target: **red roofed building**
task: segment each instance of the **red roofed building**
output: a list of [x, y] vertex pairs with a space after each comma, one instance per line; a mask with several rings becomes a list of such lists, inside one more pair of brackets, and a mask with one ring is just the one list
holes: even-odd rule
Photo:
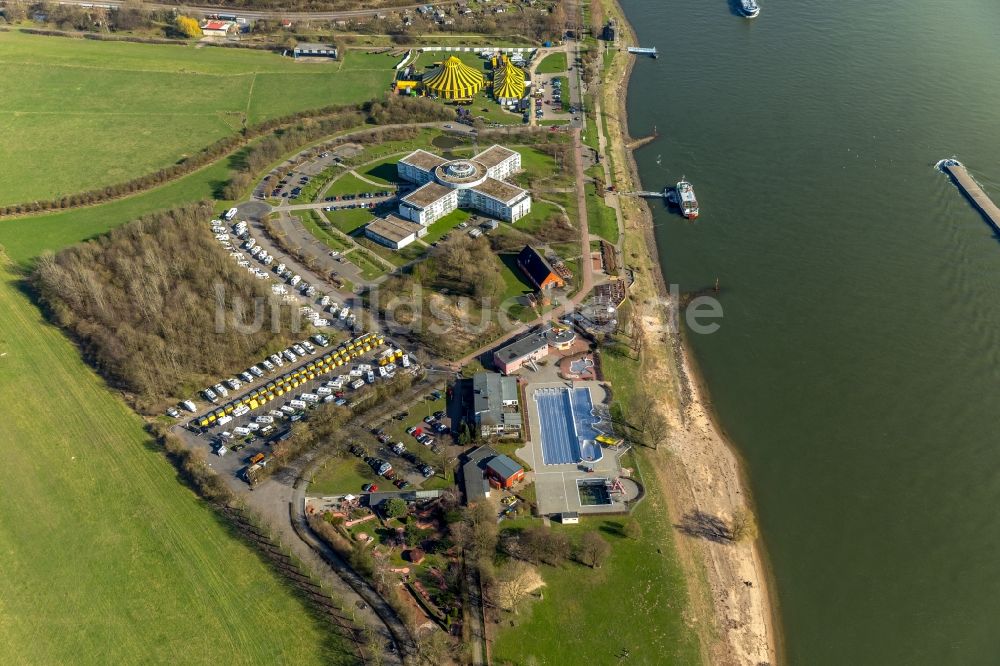
[[565, 282], [552, 268], [544, 257], [532, 247], [526, 245], [519, 254], [517, 258], [517, 264], [537, 289], [541, 291], [555, 287], [561, 288], [565, 287]]
[[210, 20], [200, 27], [204, 35], [210, 37], [225, 37], [236, 30], [236, 25], [233, 21]]

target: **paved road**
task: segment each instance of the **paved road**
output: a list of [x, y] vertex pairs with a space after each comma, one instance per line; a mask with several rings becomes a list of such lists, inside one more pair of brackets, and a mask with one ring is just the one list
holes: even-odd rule
[[[151, 2], [140, 2], [141, 7], [148, 10], [176, 10], [183, 13], [210, 14], [229, 14], [252, 19], [324, 20], [330, 20], [363, 17], [415, 9], [424, 5], [418, 4], [372, 9], [365, 9], [330, 11], [302, 12], [275, 10], [250, 10], [232, 7], [167, 4]], [[125, 0], [59, 0], [60, 4], [86, 5], [101, 4], [117, 8], [127, 4]], [[457, 4], [458, 0], [441, 0], [433, 3], [436, 7]]]

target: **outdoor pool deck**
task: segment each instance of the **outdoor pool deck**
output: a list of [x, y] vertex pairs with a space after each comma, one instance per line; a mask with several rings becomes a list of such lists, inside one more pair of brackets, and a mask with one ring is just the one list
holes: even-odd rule
[[[602, 458], [594, 462], [587, 462], [595, 471], [587, 473], [573, 456], [570, 462], [546, 463], [543, 451], [543, 420], [538, 407], [550, 402], [554, 405], [555, 399], [543, 398], [541, 403], [536, 400], [537, 390], [562, 389], [551, 393], [565, 401], [567, 382], [548, 382], [543, 383], [529, 383], [525, 388], [526, 403], [525, 407], [529, 433], [528, 442], [515, 453], [532, 467], [539, 513], [543, 515], [551, 515], [569, 511], [574, 511], [582, 514], [621, 513], [627, 512], [627, 508], [620, 498], [614, 498], [611, 504], [582, 505], [577, 480], [598, 479], [613, 479], [621, 475], [615, 452], [604, 449]], [[574, 393], [572, 400], [578, 400], [580, 409], [601, 403], [606, 397], [606, 389], [597, 381], [577, 381], [573, 386], [578, 389], [587, 389], [585, 402], [583, 395]], [[554, 406], [556, 415], [565, 413], [564, 408]], [[564, 424], [569, 422], [563, 417]]]
[[[593, 405], [589, 387], [570, 388], [560, 388], [541, 388], [534, 391], [534, 398], [540, 419], [540, 432], [543, 462], [547, 465], [585, 462], [592, 463], [601, 457], [600, 447], [592, 444], [598, 433], [593, 426], [598, 417], [593, 417]], [[583, 455], [586, 448], [587, 456]]]

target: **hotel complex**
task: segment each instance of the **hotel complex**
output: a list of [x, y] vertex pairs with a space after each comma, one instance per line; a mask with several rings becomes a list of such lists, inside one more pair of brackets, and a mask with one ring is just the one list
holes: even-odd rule
[[398, 250], [426, 233], [426, 227], [457, 208], [471, 209], [488, 216], [512, 223], [528, 214], [531, 209], [530, 192], [505, 181], [521, 169], [521, 154], [499, 145], [493, 145], [470, 159], [448, 160], [423, 150], [417, 150], [403, 158], [396, 164], [399, 178], [420, 186], [400, 199], [397, 214], [388, 220], [377, 219], [367, 225], [365, 231], [366, 237]]

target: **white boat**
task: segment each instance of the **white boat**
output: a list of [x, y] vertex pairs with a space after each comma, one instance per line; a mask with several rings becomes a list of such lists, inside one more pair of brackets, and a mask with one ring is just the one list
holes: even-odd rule
[[688, 219], [697, 219], [699, 216], [699, 208], [692, 184], [683, 177], [677, 184], [675, 190], [678, 201], [677, 202], [681, 210], [682, 215]]
[[744, 16], [748, 18], [754, 18], [758, 16], [760, 12], [760, 8], [756, 1], [757, 0], [740, 0], [741, 10]]

